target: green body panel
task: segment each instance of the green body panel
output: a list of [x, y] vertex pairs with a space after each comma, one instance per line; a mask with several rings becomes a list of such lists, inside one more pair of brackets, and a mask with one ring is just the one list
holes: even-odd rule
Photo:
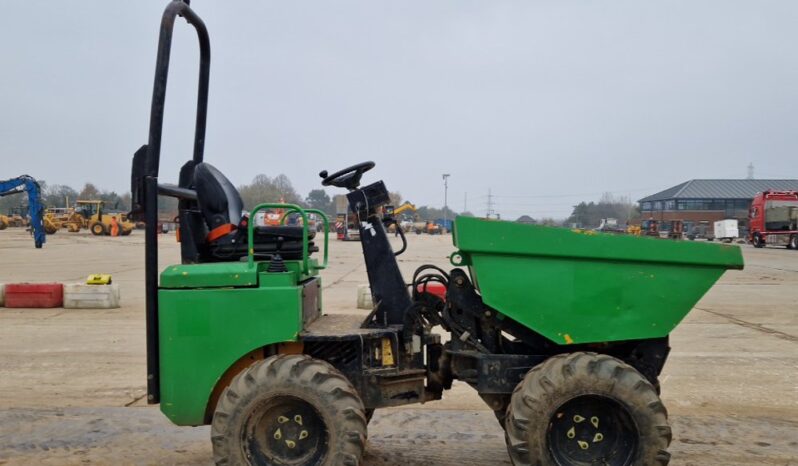
[[228, 368], [239, 359], [257, 348], [276, 343], [296, 340], [302, 328], [302, 289], [298, 263], [285, 262], [290, 271], [283, 273], [255, 272], [264, 269], [269, 263], [257, 263], [255, 269], [248, 268], [246, 263], [218, 263], [170, 266], [162, 273], [159, 294], [159, 323], [161, 410], [176, 425], [204, 425], [207, 405], [214, 387]]
[[532, 225], [459, 217], [455, 221], [453, 240], [463, 265], [467, 265], [484, 302], [504, 315], [560, 344], [578, 344], [663, 337], [669, 334], [726, 269], [743, 269], [742, 251], [737, 246], [596, 233]]
[[[258, 284], [258, 274], [268, 269], [269, 261], [256, 262], [252, 267], [247, 262], [227, 262], [196, 264], [181, 264], [168, 266], [162, 273], [160, 279], [160, 288], [210, 288], [254, 286]], [[318, 275], [316, 259], [309, 259], [311, 267], [309, 274], [301, 274], [302, 263], [298, 261], [286, 261], [285, 266], [287, 270], [301, 276], [301, 280], [308, 277]]]
[[241, 262], [224, 262], [220, 263], [192, 264], [182, 264], [169, 266], [162, 272], [160, 280], [160, 288], [206, 288], [252, 286], [257, 284], [258, 267], [249, 267], [247, 263]]

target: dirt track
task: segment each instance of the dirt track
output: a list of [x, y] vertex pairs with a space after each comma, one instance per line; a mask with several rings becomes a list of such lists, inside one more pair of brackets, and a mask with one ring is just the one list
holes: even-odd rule
[[[84, 233], [51, 235], [43, 250], [34, 250], [32, 240], [18, 229], [0, 231], [0, 281], [78, 281], [90, 273], [111, 273], [122, 288], [123, 308], [109, 311], [0, 309], [0, 464], [211, 464], [208, 428], [174, 428], [156, 409], [143, 404], [145, 373], [143, 307], [143, 238], [140, 231], [127, 238], [96, 238]], [[747, 270], [727, 273], [672, 335], [673, 350], [662, 377], [663, 399], [671, 414], [674, 433], [672, 465], [798, 465], [798, 265], [798, 252], [779, 249], [754, 250], [745, 246]], [[510, 464], [505, 451], [503, 435], [492, 414], [470, 388], [457, 384], [444, 400], [424, 406], [378, 411], [370, 427], [366, 464], [385, 466]], [[353, 312], [356, 285], [367, 282], [358, 244], [334, 242], [331, 252], [332, 268], [324, 273], [326, 312]], [[449, 238], [414, 236], [401, 264], [406, 275], [423, 262], [444, 265], [451, 246]], [[162, 238], [162, 264], [177, 262], [177, 247], [171, 236]]]

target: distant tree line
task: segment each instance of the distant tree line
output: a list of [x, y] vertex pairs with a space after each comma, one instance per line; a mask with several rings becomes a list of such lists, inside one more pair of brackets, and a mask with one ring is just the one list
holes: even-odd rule
[[619, 226], [623, 226], [627, 223], [634, 223], [639, 221], [640, 213], [636, 204], [631, 201], [628, 197], [616, 197], [609, 193], [605, 193], [598, 202], [582, 202], [574, 206], [572, 213], [565, 222], [567, 226], [575, 225], [582, 228], [594, 228], [600, 225], [601, 219], [608, 218], [614, 218], [618, 220]]
[[[313, 189], [303, 198], [296, 190], [287, 176], [282, 174], [272, 177], [258, 173], [249, 184], [238, 185], [238, 189], [246, 210], [250, 210], [260, 203], [276, 203], [281, 201], [320, 210], [332, 216], [348, 206], [344, 194], [336, 194], [331, 197], [324, 189]], [[131, 196], [129, 192], [121, 194], [114, 191], [102, 190], [92, 183], [87, 183], [79, 191], [67, 185], [47, 183], [39, 179], [42, 190], [42, 201], [45, 206], [51, 208], [73, 207], [76, 200], [100, 200], [105, 201], [106, 208], [113, 211], [129, 211], [131, 207]], [[12, 208], [27, 206], [27, 197], [25, 193], [12, 196], [0, 197], [0, 213], [6, 213]], [[444, 209], [423, 205], [417, 207], [416, 217], [420, 220], [436, 220], [444, 217]], [[177, 213], [177, 201], [173, 198], [159, 197], [159, 210], [163, 216], [171, 216]], [[400, 192], [390, 192], [390, 202], [395, 207], [399, 207], [404, 200]], [[458, 215], [474, 216], [469, 212], [457, 213], [450, 209], [446, 209], [446, 217], [451, 219]]]
[[[114, 191], [99, 190], [93, 183], [86, 183], [80, 191], [66, 185], [55, 184], [50, 185], [42, 180], [38, 180], [41, 190], [42, 203], [47, 207], [60, 208], [74, 206], [76, 200], [104, 200], [107, 209], [117, 211], [126, 211], [130, 209], [131, 201], [130, 193], [119, 194]], [[27, 206], [28, 196], [25, 192], [15, 195], [0, 197], [0, 213], [5, 213], [14, 208]]]

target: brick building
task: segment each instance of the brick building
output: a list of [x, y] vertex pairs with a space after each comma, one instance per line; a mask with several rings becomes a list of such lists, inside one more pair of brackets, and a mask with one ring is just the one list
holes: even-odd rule
[[732, 179], [711, 180], [705, 179], [693, 179], [639, 200], [642, 219], [657, 219], [665, 224], [671, 220], [683, 220], [688, 228], [693, 225], [703, 221], [709, 222], [710, 228], [714, 221], [725, 219], [738, 219], [742, 228], [747, 226], [748, 209], [755, 194], [769, 189], [776, 190], [798, 190], [798, 180]]

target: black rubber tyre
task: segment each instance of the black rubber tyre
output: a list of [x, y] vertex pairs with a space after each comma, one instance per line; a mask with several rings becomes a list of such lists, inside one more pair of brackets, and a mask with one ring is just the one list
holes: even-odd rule
[[791, 235], [787, 247], [789, 249], [798, 250], [798, 235]]
[[560, 466], [600, 464], [610, 466], [645, 465], [667, 465], [671, 457], [667, 450], [672, 438], [666, 411], [651, 383], [632, 367], [612, 357], [593, 353], [579, 352], [552, 357], [529, 372], [513, 393], [506, 420], [506, 443], [514, 466]]
[[494, 414], [502, 429], [506, 431], [506, 425], [507, 411], [505, 410], [494, 410]]
[[91, 231], [93, 235], [98, 236], [105, 235], [105, 227], [100, 223], [96, 223], [91, 226]]
[[495, 416], [502, 429], [506, 429], [505, 423], [507, 414], [507, 409], [510, 403], [511, 395], [483, 395], [482, 398], [493, 410]]
[[764, 239], [762, 238], [760, 233], [754, 233], [752, 240], [752, 243], [755, 248], [763, 248], [765, 245]]
[[234, 466], [242, 465], [263, 466], [281, 465], [308, 466], [359, 466], [365, 447], [367, 422], [362, 402], [353, 386], [341, 373], [327, 363], [304, 355], [278, 355], [256, 363], [236, 376], [221, 395], [213, 417], [211, 435], [215, 464]]

